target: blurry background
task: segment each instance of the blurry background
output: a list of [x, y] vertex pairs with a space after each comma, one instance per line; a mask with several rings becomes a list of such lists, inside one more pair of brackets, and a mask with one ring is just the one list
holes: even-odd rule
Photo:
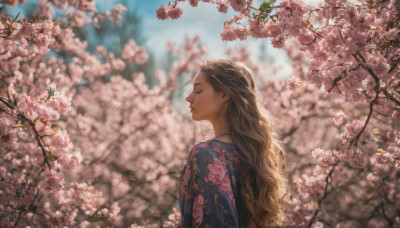
[[[122, 13], [123, 20], [115, 26], [108, 20], [101, 21], [101, 28], [95, 29], [91, 26], [85, 26], [76, 33], [83, 40], [88, 40], [88, 50], [94, 53], [97, 45], [104, 45], [106, 49], [118, 56], [129, 39], [134, 39], [138, 45], [146, 47], [151, 56], [149, 60], [140, 70], [145, 72], [150, 86], [154, 85], [156, 82], [154, 75], [154, 68], [164, 68], [169, 66], [172, 60], [166, 46], [166, 42], [178, 43], [182, 42], [185, 36], [193, 37], [197, 35], [201, 36], [201, 42], [207, 47], [208, 51], [205, 58], [222, 58], [226, 57], [226, 49], [241, 46], [246, 46], [251, 53], [250, 60], [257, 64], [263, 64], [276, 66], [277, 71], [275, 75], [262, 75], [269, 79], [284, 79], [290, 76], [293, 72], [290, 60], [287, 56], [285, 50], [279, 49], [275, 49], [270, 42], [270, 38], [266, 39], [257, 39], [250, 37], [243, 41], [239, 40], [228, 42], [221, 40], [219, 36], [220, 32], [223, 28], [223, 22], [231, 18], [235, 15], [231, 7], [226, 14], [216, 12], [216, 5], [207, 3], [200, 1], [197, 7], [191, 7], [188, 2], [183, 2], [178, 5], [184, 10], [183, 16], [176, 20], [167, 20], [163, 21], [158, 19], [155, 12], [161, 5], [168, 5], [169, 1], [165, 0], [153, 0], [149, 1], [141, 0], [108, 0], [106, 1], [96, 1], [96, 7], [99, 10], [108, 10], [117, 4], [122, 4], [128, 8], [128, 12]], [[25, 5], [17, 7], [5, 7], [5, 12], [14, 15], [21, 11], [21, 15], [29, 15], [36, 10], [37, 0], [27, 0]], [[313, 5], [323, 2], [320, 0], [307, 0], [306, 4]], [[260, 5], [263, 1], [259, 0], [255, 0], [253, 5]], [[54, 17], [57, 17], [57, 9], [55, 9], [56, 13]], [[278, 0], [276, 4], [283, 1]]]
[[[46, 181], [38, 165], [27, 168], [18, 164], [29, 164], [37, 154], [35, 139], [27, 140], [17, 138], [14, 149], [0, 150], [9, 156], [0, 156], [0, 165], [6, 167], [8, 172], [13, 174], [18, 182], [11, 182], [0, 187], [9, 192], [0, 196], [0, 201], [5, 198], [13, 204], [22, 197], [14, 189], [25, 189], [24, 174], [33, 180], [38, 172], [34, 194], [37, 188], [41, 198], [35, 204], [33, 219], [24, 214], [19, 225], [41, 224], [68, 226], [69, 219], [83, 227], [100, 226], [112, 221], [118, 228], [136, 224], [148, 227], [171, 227], [178, 208], [177, 197], [180, 174], [190, 149], [197, 143], [213, 136], [209, 123], [192, 121], [184, 96], [193, 89], [190, 81], [196, 73], [195, 65], [203, 59], [226, 58], [236, 53], [254, 72], [263, 97], [263, 104], [279, 120], [277, 130], [282, 139], [288, 158], [287, 168], [293, 189], [300, 189], [300, 197], [294, 197], [291, 203], [293, 211], [292, 218], [298, 224], [304, 224], [317, 205], [316, 201], [302, 195], [323, 190], [320, 184], [327, 180], [316, 160], [310, 156], [315, 148], [324, 148], [328, 151], [336, 151], [345, 127], [333, 125], [334, 114], [341, 110], [349, 120], [362, 116], [369, 110], [365, 104], [346, 105], [341, 98], [333, 98], [317, 85], [291, 80], [296, 89], [288, 88], [286, 79], [296, 73], [302, 76], [309, 60], [297, 48], [273, 49], [270, 39], [255, 39], [251, 37], [244, 41], [223, 42], [219, 35], [225, 21], [233, 17], [234, 13], [230, 8], [227, 14], [217, 12], [214, 4], [200, 2], [197, 8], [191, 7], [187, 1], [178, 3], [185, 13], [177, 20], [159, 20], [156, 16], [156, 9], [169, 3], [164, 0], [97, 0], [96, 5], [98, 11], [106, 11], [118, 4], [126, 6], [128, 11], [122, 13], [122, 20], [116, 25], [108, 20], [100, 21], [99, 26], [67, 27], [83, 43], [87, 42], [87, 47], [79, 55], [69, 50], [68, 42], [61, 50], [50, 49], [45, 58], [21, 59], [20, 80], [14, 86], [21, 88], [18, 96], [31, 95], [46, 89], [46, 80], [61, 82], [57, 86], [65, 97], [71, 95], [71, 113], [54, 122], [69, 136], [71, 147], [53, 151], [54, 155], [77, 155], [82, 161], [72, 170], [62, 170], [65, 177], [65, 186], [57, 193], [42, 191], [39, 185]], [[368, 216], [368, 206], [372, 201], [367, 197], [358, 197], [359, 190], [347, 189], [345, 197], [339, 189], [345, 189], [341, 185], [336, 189], [332, 189], [321, 217], [332, 219], [346, 217], [363, 222], [360, 216]], [[119, 59], [124, 49], [136, 54], [128, 44], [133, 39], [138, 46], [147, 49], [149, 56], [143, 64]], [[42, 1], [27, 0], [25, 4], [14, 8], [0, 5], [1, 12], [14, 16], [19, 13], [29, 19]], [[358, 182], [364, 182], [366, 178], [353, 171], [351, 166], [335, 169], [333, 179], [340, 182], [341, 172], [348, 171], [351, 186], [363, 186]], [[31, 71], [37, 83], [26, 86], [23, 79]], [[97, 211], [109, 208], [115, 213], [110, 216], [98, 216]], [[59, 16], [63, 21], [66, 13], [54, 7], [53, 20]], [[14, 218], [21, 210], [8, 206], [9, 218]], [[168, 42], [177, 48], [177, 56], [167, 47]], [[364, 146], [374, 154], [374, 142]], [[304, 1], [313, 6], [323, 1]], [[14, 153], [18, 146], [25, 149]], [[5, 83], [0, 83], [0, 88], [9, 86]], [[341, 203], [342, 210], [338, 210], [337, 202]], [[258, 6], [262, 1], [257, 0], [253, 5]], [[95, 74], [98, 69], [105, 74]], [[18, 133], [27, 134], [20, 128]], [[203, 57], [204, 46], [207, 50]], [[372, 131], [379, 136], [379, 131]]]

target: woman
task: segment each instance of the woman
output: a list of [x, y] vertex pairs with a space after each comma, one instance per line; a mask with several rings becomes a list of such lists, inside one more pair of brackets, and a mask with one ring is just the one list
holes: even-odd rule
[[235, 61], [227, 60], [209, 60], [201, 63], [193, 84], [193, 91], [186, 99], [190, 104], [193, 121], [208, 120], [213, 126], [215, 138], [197, 144], [191, 150], [184, 168], [181, 173], [181, 179], [179, 193], [179, 201], [182, 217], [180, 227], [261, 227], [281, 225], [285, 219], [284, 209], [281, 201], [288, 190], [287, 181], [283, 173], [284, 164], [286, 157], [272, 131], [271, 117], [262, 107], [258, 99], [253, 75], [247, 67]]

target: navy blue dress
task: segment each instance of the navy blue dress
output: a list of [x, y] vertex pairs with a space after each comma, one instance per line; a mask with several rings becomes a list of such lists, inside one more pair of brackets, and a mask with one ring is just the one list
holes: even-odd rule
[[186, 162], [186, 164], [181, 172], [181, 176], [179, 190], [179, 204], [182, 217], [179, 227], [239, 227], [238, 207], [238, 192], [237, 179], [240, 172], [240, 161], [238, 156], [239, 150], [234, 144], [212, 139], [197, 144], [192, 148]]

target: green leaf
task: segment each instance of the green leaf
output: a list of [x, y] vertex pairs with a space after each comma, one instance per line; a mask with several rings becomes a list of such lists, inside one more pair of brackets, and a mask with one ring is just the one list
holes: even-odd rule
[[45, 101], [45, 102], [49, 101], [52, 96], [54, 96], [54, 91], [48, 90], [49, 94]]
[[348, 74], [347, 70], [343, 70], [342, 72], [343, 76], [344, 79]]
[[263, 2], [260, 7], [259, 9], [262, 11], [263, 11], [268, 8], [269, 8], [269, 3], [267, 2]]
[[263, 2], [260, 6], [259, 10], [264, 11], [271, 7], [276, 2], [275, 0], [271, 0], [267, 2]]
[[54, 160], [58, 160], [56, 159], [58, 158], [49, 151], [48, 154], [48, 160], [50, 161]]

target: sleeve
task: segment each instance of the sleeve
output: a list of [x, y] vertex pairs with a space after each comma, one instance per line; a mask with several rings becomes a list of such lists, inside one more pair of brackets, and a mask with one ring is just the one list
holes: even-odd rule
[[190, 201], [185, 208], [184, 212], [187, 216], [183, 216], [184, 221], [182, 223], [192, 227], [239, 227], [238, 222], [238, 216], [235, 204], [231, 183], [232, 177], [227, 170], [225, 161], [218, 159], [217, 153], [211, 148], [204, 147], [198, 149], [197, 153], [192, 156], [190, 165], [188, 167], [190, 171], [192, 180], [188, 182], [189, 196], [187, 197]]

